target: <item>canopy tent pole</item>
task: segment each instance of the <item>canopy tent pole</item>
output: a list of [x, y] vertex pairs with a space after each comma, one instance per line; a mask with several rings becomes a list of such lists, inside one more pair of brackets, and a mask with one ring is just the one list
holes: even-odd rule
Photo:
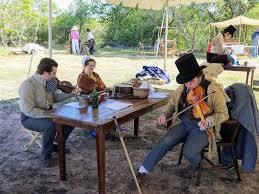
[[247, 26], [243, 25], [243, 42], [245, 46], [246, 42], [245, 39], [246, 29], [247, 31]]
[[52, 0], [49, 0], [48, 6], [49, 8], [48, 23], [48, 36], [49, 52], [49, 58], [52, 58], [52, 26], [51, 22], [52, 18], [52, 5], [51, 7]]
[[242, 28], [242, 24], [240, 24], [239, 29], [239, 43], [241, 43], [241, 38]]
[[239, 45], [241, 42], [241, 37], [242, 27], [241, 16], [239, 19]]
[[165, 37], [164, 52], [164, 70], [166, 70], [167, 66], [167, 55], [168, 53], [166, 52], [168, 51], [167, 48], [168, 41], [167, 43], [168, 39], [168, 8], [167, 4], [165, 8], [166, 16], [166, 24], [165, 33]]
[[158, 44], [156, 50], [156, 59], [158, 57], [159, 45], [161, 43], [161, 39], [162, 31], [164, 26], [165, 14], [165, 10], [164, 10], [162, 22], [160, 30], [158, 32], [158, 39], [160, 41], [156, 44]]

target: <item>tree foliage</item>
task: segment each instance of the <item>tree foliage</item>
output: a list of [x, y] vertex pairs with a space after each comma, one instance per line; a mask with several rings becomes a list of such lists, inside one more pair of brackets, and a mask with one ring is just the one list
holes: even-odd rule
[[162, 17], [162, 12], [146, 10], [132, 9], [124, 8], [120, 6], [116, 7], [113, 7], [107, 15], [107, 25], [106, 36], [105, 38], [107, 43], [114, 43], [126, 45], [130, 46], [137, 45], [141, 41], [149, 44], [153, 42], [157, 31], [156, 27], [160, 25]]
[[[88, 0], [75, 0], [67, 11], [59, 10], [53, 3], [53, 39], [58, 44], [67, 44], [69, 31], [74, 25], [79, 27], [82, 39], [84, 41], [86, 28], [90, 28], [95, 36], [98, 45], [108, 44], [113, 45], [121, 45], [135, 47], [141, 40], [146, 45], [153, 45], [157, 38], [158, 27], [160, 27], [163, 16], [163, 11], [144, 10], [127, 8], [120, 6], [113, 6], [101, 3], [93, 3]], [[213, 35], [209, 23], [221, 21], [235, 17], [239, 15], [245, 15], [254, 19], [259, 18], [259, 4], [257, 0], [225, 0], [214, 4], [209, 4], [182, 6], [177, 6], [169, 9], [169, 39], [174, 40], [177, 44], [178, 50], [195, 49], [202, 50], [206, 49], [207, 43]], [[24, 43], [36, 41], [41, 44], [47, 43], [48, 37], [48, 6], [46, 1], [38, 0], [2, 0], [0, 3], [0, 34], [1, 44], [5, 46], [10, 45], [15, 46], [19, 46]], [[245, 32], [247, 41], [251, 40], [247, 34], [251, 34], [254, 28], [247, 28]], [[36, 35], [36, 28], [38, 19], [40, 19], [40, 29]], [[39, 12], [41, 6], [42, 13]], [[164, 30], [162, 35], [164, 37]]]

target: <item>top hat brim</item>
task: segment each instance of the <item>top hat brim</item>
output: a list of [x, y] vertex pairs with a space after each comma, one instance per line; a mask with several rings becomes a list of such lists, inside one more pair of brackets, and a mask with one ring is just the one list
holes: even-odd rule
[[233, 35], [237, 30], [234, 26], [230, 25], [230, 26], [224, 29], [223, 33], [229, 32], [227, 33], [231, 34], [232, 38], [233, 36]]
[[199, 69], [196, 70], [198, 71], [195, 71], [187, 75], [178, 74], [176, 78], [176, 82], [179, 84], [183, 84], [186, 83], [190, 81], [205, 68], [208, 66], [205, 65], [199, 66]]

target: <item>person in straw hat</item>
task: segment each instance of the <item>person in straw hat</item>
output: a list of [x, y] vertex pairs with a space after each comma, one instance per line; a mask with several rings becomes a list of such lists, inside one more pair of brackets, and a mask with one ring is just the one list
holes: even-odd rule
[[70, 34], [70, 38], [72, 42], [72, 52], [74, 55], [78, 55], [80, 52], [79, 44], [80, 36], [78, 30], [79, 29], [75, 26], [73, 26], [73, 28], [71, 30]]

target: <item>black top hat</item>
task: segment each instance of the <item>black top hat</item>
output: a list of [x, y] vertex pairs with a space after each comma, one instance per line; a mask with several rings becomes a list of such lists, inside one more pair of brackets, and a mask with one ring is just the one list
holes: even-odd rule
[[229, 32], [233, 38], [233, 35], [236, 31], [237, 29], [233, 26], [231, 25], [229, 26], [223, 30], [223, 34]]
[[195, 57], [192, 53], [190, 53], [181, 57], [175, 61], [175, 63], [179, 72], [179, 73], [176, 78], [177, 83], [182, 84], [186, 83], [190, 81], [196, 76], [206, 67], [205, 65], [199, 66], [199, 65]]

